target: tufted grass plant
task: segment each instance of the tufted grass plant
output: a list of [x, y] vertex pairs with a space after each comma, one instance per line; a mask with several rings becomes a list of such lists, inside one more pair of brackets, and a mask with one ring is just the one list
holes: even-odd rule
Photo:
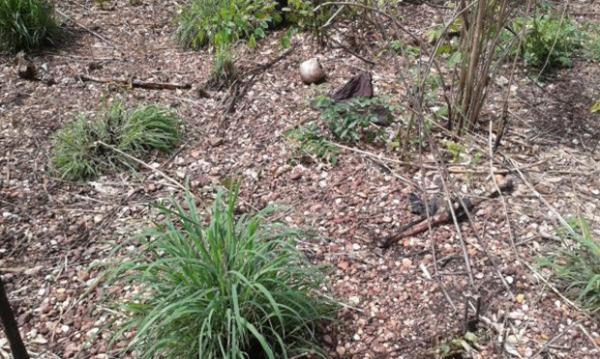
[[600, 242], [593, 237], [593, 233], [588, 222], [580, 217], [569, 221], [570, 230], [564, 229], [557, 234], [565, 243], [555, 251], [541, 260], [541, 266], [552, 269], [559, 283], [568, 295], [578, 300], [583, 307], [593, 313], [600, 313]]
[[138, 249], [110, 272], [111, 283], [139, 288], [139, 294], [123, 306], [128, 319], [117, 335], [135, 330], [135, 336], [128, 347], [143, 358], [169, 357], [174, 358], [236, 359], [240, 358], [286, 358], [306, 354], [325, 356], [318, 345], [317, 332], [320, 324], [330, 321], [336, 307], [334, 302], [320, 294], [325, 279], [319, 268], [312, 266], [294, 245], [299, 233], [265, 219], [273, 212], [268, 209], [251, 216], [235, 216], [237, 190], [228, 196], [218, 194], [208, 223], [201, 217], [192, 196], [188, 194], [185, 203], [174, 203], [168, 208], [160, 208], [166, 219], [139, 239]]
[[84, 117], [80, 117], [77, 121], [69, 124], [55, 134], [51, 158], [51, 168], [63, 179], [76, 181], [96, 177], [111, 168], [135, 168], [136, 164], [130, 158], [122, 155], [119, 151], [134, 157], [142, 157], [154, 150], [168, 152], [175, 148], [181, 139], [181, 121], [173, 111], [153, 105], [139, 107], [127, 112], [121, 102], [116, 102], [107, 109], [97, 121], [91, 121]]
[[96, 145], [96, 141], [100, 139], [106, 139], [108, 134], [104, 123], [91, 123], [85, 117], [80, 117], [77, 121], [68, 124], [54, 135], [54, 146], [52, 150], [51, 167], [63, 178], [69, 180], [76, 180], [95, 177], [101, 173], [107, 164], [98, 160], [102, 158], [102, 150]]
[[130, 112], [124, 119], [122, 125], [115, 129], [120, 135], [118, 142], [118, 148], [133, 155], [142, 155], [151, 150], [156, 150], [167, 152], [176, 147], [181, 137], [181, 121], [174, 112], [165, 108], [154, 105], [149, 105], [137, 108]]
[[227, 87], [234, 83], [238, 77], [238, 71], [235, 62], [232, 46], [227, 44], [218, 47], [215, 54], [212, 65], [208, 84], [209, 88], [220, 89]]
[[51, 3], [46, 0], [0, 0], [0, 49], [6, 51], [33, 50], [51, 42], [56, 34], [58, 27], [57, 23], [53, 15], [53, 7]]

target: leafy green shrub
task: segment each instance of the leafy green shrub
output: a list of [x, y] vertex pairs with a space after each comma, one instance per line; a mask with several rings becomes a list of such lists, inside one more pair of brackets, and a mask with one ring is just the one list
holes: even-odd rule
[[342, 102], [336, 103], [331, 99], [327, 97], [320, 97], [315, 102], [315, 107], [321, 111], [321, 119], [325, 122], [335, 138], [343, 142], [352, 143], [359, 142], [364, 136], [368, 140], [373, 141], [377, 139], [382, 133], [380, 126], [385, 126], [390, 124], [393, 120], [392, 114], [395, 110], [394, 106], [390, 105], [385, 99], [376, 97], [372, 98], [357, 98]]
[[592, 237], [592, 233], [589, 224], [583, 219], [580, 218], [569, 221], [569, 225], [574, 233], [565, 229], [557, 234], [566, 241], [569, 246], [562, 247], [549, 256], [541, 260], [541, 265], [552, 269], [565, 290], [570, 295], [574, 297], [586, 308], [593, 312], [598, 312], [600, 309], [600, 243]]
[[295, 158], [302, 161], [307, 158], [314, 158], [318, 160], [327, 162], [333, 165], [337, 164], [338, 156], [340, 152], [339, 148], [333, 145], [319, 133], [319, 130], [315, 124], [313, 122], [307, 126], [294, 129], [289, 131], [285, 134], [285, 138], [296, 147], [296, 151]]
[[583, 57], [591, 61], [600, 62], [600, 25], [592, 24], [587, 23], [585, 26], [583, 34], [582, 49]]
[[442, 143], [445, 148], [445, 151], [450, 155], [452, 162], [456, 163], [460, 161], [461, 157], [466, 150], [464, 146], [460, 143], [449, 140], [443, 140]]
[[468, 331], [461, 336], [456, 336], [445, 341], [437, 348], [437, 353], [435, 353], [435, 357], [440, 359], [463, 358], [473, 357], [475, 353], [478, 353], [481, 348], [480, 342], [481, 338], [475, 333]]
[[536, 15], [527, 20], [521, 19], [517, 19], [513, 26], [515, 33], [520, 33], [525, 26], [525, 35], [522, 46], [521, 52], [526, 65], [544, 70], [548, 69], [571, 66], [573, 54], [581, 45], [581, 38], [575, 22], [567, 16], [563, 17], [555, 14], [547, 14], [543, 15]]
[[276, 2], [268, 0], [253, 1], [249, 0], [192, 0], [182, 11], [178, 33], [179, 42], [183, 46], [198, 49], [208, 44], [219, 45], [218, 43], [231, 43], [243, 39], [247, 39], [252, 43], [264, 38], [270, 23], [279, 23], [282, 19], [281, 15], [276, 9]]
[[[74, 122], [67, 125], [56, 133], [52, 151], [51, 166], [62, 178], [70, 180], [78, 180], [94, 177], [112, 167], [134, 167], [135, 163], [130, 158], [122, 155], [118, 151], [134, 156], [141, 156], [152, 150], [169, 151], [175, 147], [181, 138], [181, 120], [172, 112], [157, 106], [148, 106], [140, 107], [129, 112], [125, 111], [122, 103], [118, 102], [109, 108], [99, 121], [92, 122], [83, 117]], [[109, 148], [105, 145], [115, 148]]]
[[436, 51], [436, 55], [450, 55], [457, 54], [459, 50], [459, 36], [464, 26], [464, 21], [462, 18], [458, 18], [446, 28], [446, 24], [441, 24], [432, 28], [432, 29], [427, 32], [427, 38], [429, 43], [433, 45], [440, 41], [439, 46]]
[[331, 4], [330, 6], [322, 7], [317, 11], [315, 13], [315, 8], [321, 4], [328, 1], [322, 0], [288, 0], [288, 6], [282, 10], [285, 15], [285, 19], [287, 23], [303, 30], [309, 31], [317, 35], [321, 35], [321, 27], [331, 18], [335, 11], [340, 11], [337, 17], [340, 18], [347, 18], [351, 15], [353, 10], [352, 7], [347, 7], [340, 9], [338, 5]]
[[399, 40], [394, 40], [390, 42], [390, 50], [395, 54], [408, 57], [415, 58], [419, 57], [421, 51], [420, 48], [407, 44]]
[[240, 40], [246, 40], [250, 47], [256, 46], [256, 42], [266, 37], [268, 31], [283, 24], [290, 25], [302, 29], [316, 30], [329, 18], [330, 10], [325, 9], [316, 13], [312, 12], [316, 4], [320, 1], [308, 0], [289, 0], [286, 7], [280, 7], [277, 1], [267, 0], [190, 0], [189, 4], [182, 11], [179, 21], [177, 36], [181, 46], [198, 49], [210, 44], [218, 47], [224, 44], [230, 44]]
[[264, 210], [253, 216], [235, 217], [237, 190], [227, 198], [218, 194], [208, 224], [200, 216], [193, 197], [188, 195], [185, 205], [174, 203], [172, 208], [161, 208], [166, 221], [139, 238], [140, 246], [134, 255], [122, 261], [112, 273], [114, 282], [140, 289], [140, 294], [124, 305], [128, 318], [121, 332], [135, 330], [135, 337], [129, 345], [144, 358], [285, 358], [304, 353], [321, 353], [316, 341], [317, 327], [332, 318], [336, 304], [319, 294], [324, 278], [318, 268], [311, 266], [294, 245], [294, 238], [299, 235], [280, 224], [266, 221], [273, 209]]
[[53, 8], [50, 2], [43, 0], [0, 0], [0, 49], [9, 51], [30, 50], [34, 49], [51, 42], [56, 33], [58, 27], [56, 21], [53, 16]]
[[590, 113], [600, 113], [600, 100], [599, 100], [595, 102], [590, 109]]

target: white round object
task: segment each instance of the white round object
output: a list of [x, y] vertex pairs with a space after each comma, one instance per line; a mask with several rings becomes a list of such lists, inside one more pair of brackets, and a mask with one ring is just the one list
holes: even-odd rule
[[299, 71], [300, 71], [300, 75], [302, 80], [305, 84], [315, 84], [321, 82], [325, 77], [325, 73], [318, 58], [314, 57], [301, 63]]

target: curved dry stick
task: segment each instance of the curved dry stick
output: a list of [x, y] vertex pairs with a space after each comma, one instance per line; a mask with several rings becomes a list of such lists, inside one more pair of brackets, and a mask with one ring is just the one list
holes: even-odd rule
[[389, 19], [393, 23], [397, 30], [404, 32], [420, 44], [422, 41], [415, 35], [402, 26], [397, 20], [397, 19], [389, 14], [384, 12], [377, 8], [367, 5], [361, 3], [351, 2], [343, 2], [330, 1], [321, 4], [314, 8], [313, 12], [316, 12], [322, 8], [322, 7], [335, 5], [344, 6], [350, 6], [357, 7], [377, 13]]
[[20, 335], [18, 325], [8, 299], [0, 273], [0, 321], [2, 322], [14, 359], [29, 359], [28, 353]]

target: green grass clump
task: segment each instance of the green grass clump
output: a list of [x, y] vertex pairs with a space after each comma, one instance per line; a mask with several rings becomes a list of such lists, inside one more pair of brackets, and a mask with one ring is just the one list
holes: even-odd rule
[[137, 164], [119, 151], [135, 157], [143, 156], [153, 150], [167, 152], [176, 147], [181, 137], [181, 121], [172, 111], [153, 105], [140, 107], [129, 112], [125, 111], [122, 103], [118, 102], [110, 107], [98, 121], [90, 121], [83, 117], [74, 122], [67, 125], [56, 133], [52, 151], [51, 166], [58, 174], [62, 178], [69, 180], [80, 180], [95, 177], [110, 168], [119, 167], [127, 167], [134, 168]]
[[0, 0], [0, 49], [7, 51], [32, 50], [51, 42], [56, 33], [58, 26], [56, 21], [53, 16], [53, 7], [50, 2], [43, 0]]
[[141, 288], [141, 293], [125, 305], [126, 322], [118, 334], [136, 330], [129, 349], [135, 351], [143, 358], [240, 358], [285, 358], [310, 353], [322, 355], [316, 336], [319, 325], [330, 320], [336, 307], [335, 303], [319, 294], [325, 278], [318, 268], [312, 266], [296, 248], [294, 240], [299, 234], [280, 225], [266, 220], [273, 210], [264, 210], [253, 216], [235, 216], [237, 190], [226, 199], [221, 192], [217, 197], [208, 224], [199, 214], [193, 197], [188, 194], [185, 205], [175, 203], [169, 208], [160, 208], [166, 220], [139, 238], [139, 247], [135, 254], [126, 258], [110, 274], [113, 283]]
[[119, 132], [120, 136], [117, 143], [119, 149], [125, 152], [135, 155], [142, 155], [150, 150], [156, 150], [168, 152], [177, 146], [181, 137], [181, 120], [171, 111], [155, 105], [150, 105], [138, 108], [123, 117], [123, 123], [115, 130]]
[[566, 243], [554, 253], [542, 259], [540, 264], [553, 270], [562, 287], [568, 295], [577, 299], [583, 307], [594, 313], [598, 313], [600, 309], [600, 242], [593, 238], [591, 229], [588, 223], [583, 219], [580, 218], [569, 221], [570, 230], [563, 230], [558, 233], [560, 237], [564, 239]]
[[219, 89], [229, 86], [238, 78], [238, 74], [232, 48], [230, 45], [223, 45], [218, 48], [213, 61], [208, 85], [212, 88]]
[[76, 121], [67, 125], [55, 135], [55, 142], [51, 164], [54, 169], [59, 173], [62, 178], [73, 180], [95, 177], [100, 173], [106, 164], [99, 160], [102, 158], [102, 149], [95, 143], [97, 139], [103, 139], [107, 137], [106, 128], [103, 123], [90, 123], [85, 118], [81, 118]]

